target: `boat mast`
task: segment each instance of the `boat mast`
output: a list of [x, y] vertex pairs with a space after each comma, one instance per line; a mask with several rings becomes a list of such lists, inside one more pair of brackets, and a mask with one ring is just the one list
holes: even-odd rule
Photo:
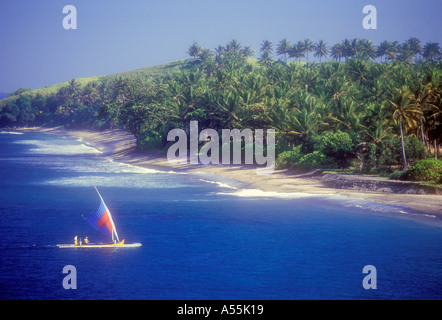
[[96, 190], [108, 213], [112, 226], [114, 231], [112, 233], [112, 240], [114, 240], [114, 232], [115, 234], [116, 238], [118, 242], [120, 242], [116, 228], [114, 223], [112, 217], [110, 210], [107, 207], [103, 199], [96, 186], [94, 186], [95, 190]]

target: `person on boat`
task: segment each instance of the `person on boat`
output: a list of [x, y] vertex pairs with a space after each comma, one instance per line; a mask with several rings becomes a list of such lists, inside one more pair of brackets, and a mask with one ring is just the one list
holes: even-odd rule
[[89, 242], [87, 235], [84, 239], [84, 242], [86, 245], [90, 243]]
[[79, 244], [77, 238], [77, 236], [74, 237], [74, 242], [75, 246], [78, 246]]

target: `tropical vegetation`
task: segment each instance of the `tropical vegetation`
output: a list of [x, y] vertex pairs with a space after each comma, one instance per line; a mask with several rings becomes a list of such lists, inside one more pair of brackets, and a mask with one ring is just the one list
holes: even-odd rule
[[[442, 141], [442, 76], [441, 51], [438, 43], [429, 42], [422, 46], [418, 39], [412, 37], [403, 43], [384, 41], [377, 46], [367, 39], [347, 39], [330, 47], [323, 39], [315, 43], [308, 39], [298, 41], [292, 44], [285, 38], [275, 45], [267, 39], [260, 44], [259, 59], [250, 59], [256, 52], [234, 40], [213, 50], [202, 48], [195, 42], [187, 49], [190, 59], [146, 76], [134, 74], [98, 78], [88, 82], [73, 80], [51, 92], [21, 89], [0, 102], [0, 126], [7, 127], [37, 125], [63, 125], [67, 127], [123, 128], [134, 134], [140, 149], [166, 150], [171, 142], [167, 141], [167, 133], [174, 128], [181, 128], [188, 132], [190, 120], [198, 120], [200, 129], [211, 128], [216, 130], [237, 128], [276, 129], [277, 167], [282, 168], [339, 168], [371, 173], [390, 173], [396, 170], [408, 170], [425, 158], [438, 158]], [[397, 173], [394, 177], [404, 176]]]

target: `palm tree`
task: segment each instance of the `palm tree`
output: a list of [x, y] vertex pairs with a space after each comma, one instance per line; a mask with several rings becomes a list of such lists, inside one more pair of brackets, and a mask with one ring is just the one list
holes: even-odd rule
[[414, 59], [414, 54], [409, 48], [406, 44], [404, 44], [400, 46], [400, 53], [397, 58], [397, 60], [402, 62], [406, 64], [410, 64]]
[[387, 101], [392, 105], [394, 109], [393, 114], [393, 119], [396, 120], [399, 126], [400, 132], [401, 143], [404, 169], [408, 169], [408, 165], [406, 157], [404, 142], [404, 138], [403, 125], [405, 128], [405, 130], [417, 127], [417, 115], [422, 114], [421, 110], [410, 102], [410, 93], [408, 87], [404, 86], [400, 88], [396, 88], [395, 95], [392, 100], [388, 99]]
[[233, 54], [241, 50], [241, 43], [235, 39], [233, 39], [226, 45], [225, 50], [226, 52], [230, 54]]
[[346, 68], [349, 78], [358, 83], [362, 85], [366, 82], [369, 74], [371, 65], [370, 62], [363, 60], [356, 59], [352, 59], [346, 63]]
[[405, 41], [405, 42], [402, 46], [402, 48], [408, 50], [412, 52], [413, 56], [413, 60], [415, 59], [417, 55], [421, 54], [423, 49], [420, 43], [421, 41], [418, 39], [414, 37], [412, 37]]
[[199, 52], [198, 57], [201, 61], [201, 62], [205, 63], [211, 59], [213, 55], [212, 51], [209, 49], [202, 49], [200, 53]]
[[334, 100], [329, 103], [332, 114], [329, 115], [330, 121], [332, 122], [334, 129], [342, 130], [348, 132], [356, 132], [360, 130], [361, 123], [363, 118], [363, 114], [364, 108], [361, 104], [354, 101], [354, 100], [347, 97], [342, 97], [338, 100]]
[[[388, 120], [380, 117], [376, 117], [370, 121], [367, 125], [361, 125], [361, 138], [362, 142], [357, 146], [358, 151], [366, 155], [362, 157], [358, 156], [361, 161], [359, 169], [361, 171], [363, 170], [364, 162], [364, 158], [368, 158], [370, 160], [370, 165], [374, 166], [375, 170], [377, 166], [380, 154], [382, 151], [382, 145], [385, 140], [391, 136], [391, 132], [392, 128]], [[376, 110], [375, 113], [378, 114], [380, 110]]]
[[100, 96], [98, 91], [92, 84], [92, 82], [89, 82], [85, 87], [82, 94], [81, 99], [82, 102], [90, 107], [98, 100]]
[[344, 39], [343, 43], [342, 41], [343, 51], [343, 56], [346, 60], [354, 56], [354, 49], [352, 45], [352, 41], [351, 41], [348, 39]]
[[440, 93], [439, 95], [439, 102], [434, 108], [429, 111], [428, 124], [431, 129], [429, 130], [428, 135], [429, 140], [433, 140], [434, 153], [434, 157], [437, 161], [438, 157], [438, 153], [439, 149], [438, 147], [442, 141], [442, 107]]
[[[424, 113], [423, 117], [426, 121], [426, 131], [428, 142], [432, 140], [435, 154], [435, 159], [437, 159], [438, 151], [438, 146], [442, 141], [442, 80], [436, 69], [432, 69], [427, 72], [425, 82], [420, 85], [418, 89], [421, 89], [417, 92], [415, 91], [413, 103], [417, 102], [421, 104], [421, 109]], [[423, 126], [421, 123], [421, 129], [422, 130]], [[421, 135], [425, 134], [421, 131]], [[419, 97], [419, 100], [415, 99]], [[428, 144], [428, 150], [430, 149]]]
[[198, 55], [202, 50], [202, 48], [196, 43], [198, 42], [194, 42], [189, 48], [187, 52], [188, 54], [194, 58], [195, 61]]
[[287, 55], [288, 55], [291, 48], [291, 46], [288, 40], [286, 39], [284, 39], [279, 42], [279, 43], [276, 50], [278, 55], [283, 55], [284, 57], [284, 62], [287, 62]]
[[387, 42], [386, 57], [391, 61], [396, 60], [400, 51], [400, 45], [397, 41], [393, 41], [391, 42]]
[[344, 47], [342, 42], [335, 44], [331, 49], [331, 57], [340, 62], [341, 60], [344, 56]]
[[435, 42], [427, 42], [424, 47], [423, 50], [423, 57], [428, 61], [434, 62], [435, 61], [440, 60], [442, 55], [440, 49], [439, 43]]
[[216, 55], [217, 54], [216, 58], [220, 58], [225, 52], [225, 48], [223, 46], [219, 45], [217, 46], [219, 47], [215, 48]]
[[373, 59], [373, 61], [376, 57], [376, 48], [373, 43], [369, 40], [365, 39], [362, 39], [358, 40], [358, 49], [359, 47], [358, 57], [360, 57], [364, 59]]
[[254, 56], [255, 55], [255, 51], [252, 50], [250, 46], [245, 46], [241, 51], [244, 56], [246, 59], [251, 56]]
[[326, 57], [328, 53], [328, 49], [326, 43], [325, 44], [324, 40], [319, 40], [319, 42], [314, 45], [314, 55], [315, 57], [319, 57], [319, 62], [321, 62], [321, 58], [324, 57]]
[[350, 53], [350, 57], [355, 57], [361, 52], [362, 48], [360, 41], [358, 39], [354, 38], [353, 40], [352, 38], [349, 49]]
[[272, 115], [272, 126], [276, 129], [277, 133], [291, 143], [301, 143], [311, 134], [317, 132], [319, 127], [323, 124], [319, 110], [321, 105], [315, 97], [304, 91], [298, 91], [291, 99], [287, 96], [281, 96], [279, 97], [273, 96], [270, 100]]
[[290, 48], [289, 55], [290, 58], [294, 58], [298, 59], [298, 63], [302, 57], [305, 57], [304, 52], [305, 52], [304, 48], [304, 44], [302, 41], [298, 41], [298, 43], [294, 45]]
[[314, 46], [313, 42], [309, 39], [305, 39], [304, 42], [304, 51], [306, 54], [306, 58], [308, 63], [308, 53], [312, 51], [313, 51], [314, 47]]
[[261, 47], [260, 52], [269, 52], [267, 53], [271, 54], [273, 50], [272, 46], [272, 42], [268, 40], [264, 40], [262, 44], [261, 43]]
[[271, 65], [273, 60], [272, 59], [270, 55], [269, 51], [265, 50], [266, 51], [263, 51], [260, 58], [260, 64], [267, 66]]
[[387, 54], [388, 49], [389, 45], [388, 46], [388, 41], [383, 41], [378, 47], [376, 51], [376, 56], [381, 58], [381, 63], [382, 61], [382, 57], [385, 57]]

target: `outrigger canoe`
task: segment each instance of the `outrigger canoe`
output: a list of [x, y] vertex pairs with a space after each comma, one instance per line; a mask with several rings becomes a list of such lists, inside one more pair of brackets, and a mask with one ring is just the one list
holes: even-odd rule
[[129, 248], [140, 247], [142, 243], [125, 244], [124, 241], [126, 240], [122, 240], [121, 242], [113, 244], [80, 244], [62, 244], [56, 245], [60, 248]]
[[111, 238], [112, 242], [108, 244], [98, 243], [82, 243], [82, 241], [78, 242], [76, 236], [74, 239], [74, 244], [58, 244], [57, 247], [60, 248], [129, 248], [140, 247], [141, 243], [126, 244], [124, 239], [120, 241], [113, 221], [112, 216], [97, 188], [94, 186], [101, 200], [99, 208], [97, 212], [92, 216], [84, 219], [87, 221], [98, 231], [102, 233]]

